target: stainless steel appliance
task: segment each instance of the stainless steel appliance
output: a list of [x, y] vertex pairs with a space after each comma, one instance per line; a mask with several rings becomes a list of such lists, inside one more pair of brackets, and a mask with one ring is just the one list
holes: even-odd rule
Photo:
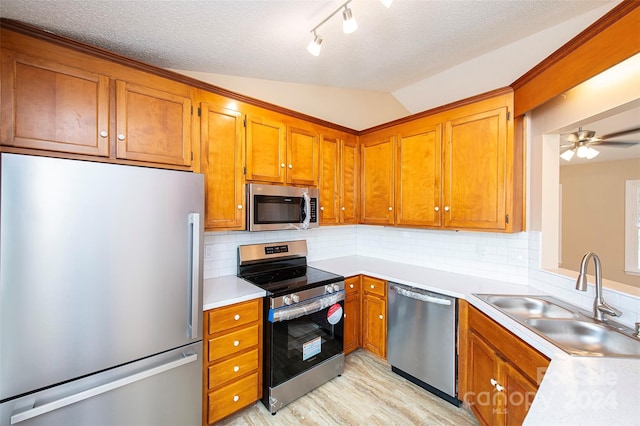
[[240, 246], [238, 250], [238, 275], [267, 291], [264, 305], [263, 378], [263, 402], [273, 415], [280, 408], [342, 373], [344, 369], [343, 339], [344, 277], [307, 266], [306, 260], [307, 250], [306, 240]]
[[249, 183], [247, 187], [247, 204], [248, 208], [247, 221], [247, 230], [252, 231], [302, 229], [315, 228], [319, 226], [318, 215], [318, 208], [319, 190], [315, 188], [309, 188]]
[[388, 359], [393, 371], [459, 407], [460, 403], [457, 397], [457, 302], [455, 298], [429, 291], [389, 282], [388, 287], [388, 344], [387, 349]]
[[0, 425], [201, 425], [202, 277], [202, 222], [204, 185], [202, 174], [2, 153], [0, 161]]

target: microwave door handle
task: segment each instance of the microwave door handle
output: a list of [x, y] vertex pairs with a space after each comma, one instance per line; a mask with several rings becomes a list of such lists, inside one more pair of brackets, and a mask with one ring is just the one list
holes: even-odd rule
[[304, 217], [301, 226], [302, 229], [306, 229], [309, 227], [310, 219], [310, 198], [307, 192], [305, 192], [301, 195], [303, 195], [303, 210], [302, 212]]

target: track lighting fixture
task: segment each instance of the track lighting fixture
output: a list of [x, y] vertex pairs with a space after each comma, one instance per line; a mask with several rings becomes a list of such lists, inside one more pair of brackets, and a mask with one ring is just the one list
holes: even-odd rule
[[321, 49], [321, 44], [323, 40], [321, 36], [318, 36], [314, 29], [313, 34], [314, 37], [313, 40], [308, 44], [307, 49], [311, 54], [317, 57], [320, 53]]
[[[343, 23], [343, 32], [346, 34], [350, 34], [357, 30], [358, 26], [351, 9], [347, 6], [353, 0], [348, 0], [322, 21], [311, 30], [313, 37], [312, 41], [308, 44], [307, 49], [313, 56], [319, 56], [323, 39], [320, 35], [317, 34], [316, 30], [325, 23], [332, 17], [339, 12], [342, 11]], [[380, 0], [388, 8], [389, 8], [393, 0]]]
[[348, 34], [355, 32], [358, 27], [357, 23], [354, 17], [353, 17], [351, 9], [346, 6], [345, 3], [344, 9], [342, 13], [343, 17], [343, 33]]

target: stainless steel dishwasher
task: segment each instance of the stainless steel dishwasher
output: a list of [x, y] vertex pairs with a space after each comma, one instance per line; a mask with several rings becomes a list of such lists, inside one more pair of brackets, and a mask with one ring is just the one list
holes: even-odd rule
[[388, 336], [387, 347], [388, 361], [392, 367], [392, 371], [415, 383], [456, 406], [460, 405], [457, 395], [457, 353], [456, 349], [457, 337], [457, 299], [437, 293], [395, 283], [389, 282], [388, 303]]

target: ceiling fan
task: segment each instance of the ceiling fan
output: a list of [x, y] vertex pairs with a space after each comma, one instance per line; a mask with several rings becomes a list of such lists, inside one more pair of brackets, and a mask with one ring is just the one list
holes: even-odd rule
[[625, 130], [598, 137], [595, 136], [595, 131], [589, 130], [584, 130], [580, 126], [578, 131], [573, 133], [565, 134], [568, 143], [560, 146], [560, 150], [564, 150], [560, 155], [565, 161], [570, 161], [575, 154], [578, 158], [592, 159], [600, 153], [591, 146], [600, 144], [604, 145], [619, 147], [630, 147], [634, 145], [640, 144], [640, 138], [636, 141], [613, 140], [617, 138], [635, 133], [640, 133], [640, 127]]

